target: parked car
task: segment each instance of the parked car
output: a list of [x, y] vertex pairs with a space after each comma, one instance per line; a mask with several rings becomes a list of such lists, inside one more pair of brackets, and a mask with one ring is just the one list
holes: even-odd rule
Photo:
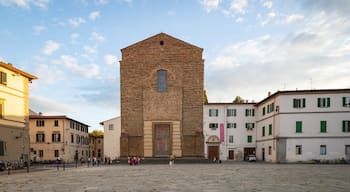
[[250, 154], [249, 156], [248, 154], [247, 160], [251, 162], [254, 161], [255, 163], [256, 159], [256, 155], [252, 154]]
[[5, 164], [6, 163], [0, 160], [0, 171], [4, 171], [6, 169]]

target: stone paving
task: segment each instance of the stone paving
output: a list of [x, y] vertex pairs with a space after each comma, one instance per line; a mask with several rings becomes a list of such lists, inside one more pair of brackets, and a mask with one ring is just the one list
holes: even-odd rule
[[53, 168], [49, 170], [26, 173], [20, 173], [9, 175], [0, 175], [0, 192], [41, 191], [65, 191], [69, 192], [112, 191], [120, 192], [129, 191], [149, 191], [153, 192], [168, 191], [181, 191], [185, 192], [198, 191], [210, 192], [213, 191], [244, 191], [248, 192], [255, 191], [297, 192], [304, 191], [318, 192], [327, 191], [335, 192], [336, 191], [350, 192], [350, 165], [284, 164], [246, 163], [225, 163], [221, 164], [176, 164], [170, 167], [169, 165], [142, 165], [138, 166], [116, 165], [86, 168], [88, 167], [69, 168], [64, 171], [61, 169], [58, 171]]

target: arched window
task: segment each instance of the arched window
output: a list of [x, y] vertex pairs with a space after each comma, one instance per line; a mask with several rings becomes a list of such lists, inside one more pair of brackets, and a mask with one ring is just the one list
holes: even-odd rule
[[167, 71], [165, 70], [158, 70], [157, 73], [157, 88], [158, 92], [167, 92], [168, 87], [167, 80]]

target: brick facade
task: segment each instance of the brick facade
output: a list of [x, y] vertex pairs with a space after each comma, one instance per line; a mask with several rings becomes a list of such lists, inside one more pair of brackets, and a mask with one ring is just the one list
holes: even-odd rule
[[[204, 150], [203, 146], [204, 142], [202, 129], [203, 125], [203, 88], [204, 62], [202, 58], [203, 49], [187, 43], [163, 33], [154, 36], [122, 49], [122, 59], [120, 63], [121, 93], [121, 156], [143, 156], [154, 157], [154, 127], [158, 123], [168, 123], [171, 129], [169, 154], [174, 153], [178, 156], [188, 157], [191, 156], [203, 156]], [[167, 92], [158, 92], [157, 87], [157, 70], [167, 70]]]

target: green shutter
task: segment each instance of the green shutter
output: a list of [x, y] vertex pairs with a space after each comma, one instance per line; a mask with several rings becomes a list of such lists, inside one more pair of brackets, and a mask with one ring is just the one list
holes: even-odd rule
[[303, 104], [303, 108], [305, 108], [306, 104], [306, 99], [304, 97], [302, 100]]
[[236, 116], [236, 109], [234, 109], [234, 116]]
[[265, 115], [265, 107], [263, 107], [262, 114]]
[[234, 128], [236, 128], [236, 123], [234, 123]]
[[218, 109], [214, 110], [216, 111], [216, 116], [218, 116]]
[[327, 132], [327, 121], [321, 121], [320, 124], [321, 122], [320, 132], [323, 133]]
[[318, 98], [318, 107], [322, 106], [321, 105], [321, 98]]
[[218, 123], [216, 123], [215, 126], [215, 128], [218, 128]]
[[330, 98], [328, 96], [327, 101], [327, 107], [330, 107]]
[[272, 135], [272, 124], [269, 124], [269, 135]]
[[246, 109], [245, 112], [245, 116], [248, 116], [248, 109]]
[[247, 136], [247, 140], [249, 144], [250, 143], [252, 142], [252, 136]]
[[297, 103], [296, 105], [297, 102], [296, 99], [293, 99], [293, 108], [296, 108], [297, 107]]
[[346, 132], [345, 126], [345, 122], [344, 119], [342, 123], [343, 127], [342, 125], [343, 131], [344, 132]]
[[296, 133], [301, 133], [302, 131], [302, 122], [301, 121], [297, 121], [296, 124]]
[[252, 116], [255, 116], [255, 109], [252, 109]]
[[346, 106], [346, 97], [344, 97], [342, 98], [343, 104], [343, 106]]
[[262, 129], [262, 136], [265, 136], [265, 126], [263, 126]]

